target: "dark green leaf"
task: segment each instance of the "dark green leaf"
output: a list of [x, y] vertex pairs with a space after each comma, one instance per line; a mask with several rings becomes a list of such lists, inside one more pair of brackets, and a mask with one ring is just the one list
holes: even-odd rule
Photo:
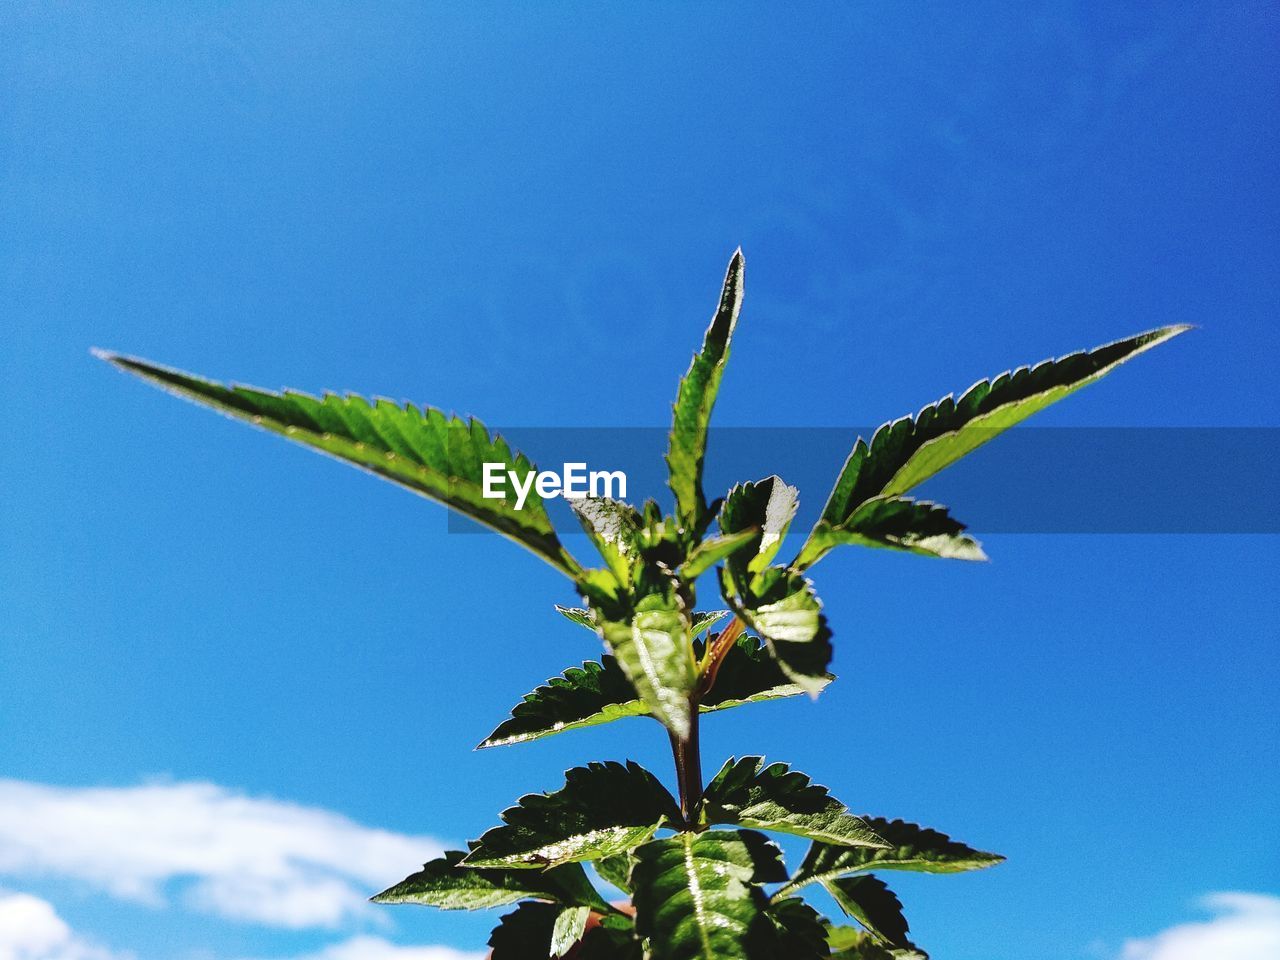
[[787, 898], [771, 902], [769, 913], [777, 928], [778, 942], [776, 952], [781, 960], [807, 960], [830, 957], [830, 950], [827, 937], [826, 922], [814, 909], [799, 898]]
[[483, 909], [510, 904], [529, 898], [549, 899], [565, 904], [591, 906], [603, 909], [607, 906], [594, 889], [579, 864], [569, 864], [544, 871], [501, 869], [478, 869], [459, 866], [465, 854], [459, 851], [448, 851], [442, 857], [425, 864], [422, 870], [372, 898], [373, 902], [384, 904], [414, 903], [445, 909]]
[[524, 902], [514, 911], [503, 916], [487, 942], [492, 949], [491, 960], [546, 960], [551, 954], [551, 943], [553, 931], [561, 908], [549, 903]]
[[719, 517], [719, 526], [726, 535], [739, 536], [754, 532], [753, 549], [735, 554], [731, 566], [737, 579], [744, 581], [744, 590], [749, 574], [757, 574], [766, 569], [778, 551], [798, 507], [798, 491], [775, 475], [760, 481], [740, 484], [734, 487], [725, 498]]
[[593, 861], [593, 866], [599, 876], [605, 881], [624, 893], [630, 893], [630, 874], [632, 863], [630, 856], [626, 853], [604, 858]]
[[717, 310], [705, 335], [702, 349], [694, 358], [688, 371], [680, 383], [673, 411], [673, 422], [666, 459], [669, 469], [669, 485], [675, 495], [677, 519], [686, 530], [699, 531], [705, 527], [707, 508], [702, 486], [703, 465], [706, 449], [708, 428], [720, 381], [729, 355], [731, 338], [741, 307], [744, 260], [739, 249], [730, 260]]
[[784, 673], [795, 683], [815, 697], [831, 679], [827, 670], [832, 654], [829, 630], [818, 599], [808, 580], [781, 567], [770, 567], [753, 576], [746, 582], [727, 566], [720, 568], [722, 593], [727, 603], [742, 620], [762, 637]]
[[634, 932], [634, 924], [628, 920], [625, 924], [619, 923], [615, 926], [610, 922], [621, 919], [615, 914], [603, 921], [602, 925], [589, 930], [581, 946], [580, 952], [574, 955], [574, 960], [642, 960], [643, 955], [641, 942]]
[[977, 850], [952, 840], [945, 834], [904, 821], [867, 817], [865, 821], [872, 830], [890, 845], [885, 849], [850, 848], [814, 843], [785, 891], [791, 892], [809, 883], [871, 870], [901, 870], [931, 873], [955, 873], [991, 867], [1005, 860], [1000, 855]]
[[[820, 524], [833, 529], [844, 527], [856, 509], [875, 496], [899, 496], [1031, 415], [1106, 375], [1126, 360], [1188, 330], [1187, 326], [1172, 326], [1150, 331], [1085, 352], [1023, 368], [977, 383], [956, 400], [949, 396], [923, 409], [914, 417], [905, 417], [878, 428], [869, 445], [859, 438], [840, 474], [823, 511]], [[815, 550], [807, 545], [800, 554], [814, 556]]]
[[605, 762], [568, 770], [564, 787], [552, 793], [527, 795], [501, 814], [504, 824], [485, 833], [462, 863], [472, 867], [536, 868], [597, 859], [623, 853], [648, 840], [663, 822], [680, 822], [679, 809], [672, 797], [653, 775], [634, 763]]
[[902, 905], [894, 893], [879, 879], [869, 874], [825, 881], [824, 885], [844, 912], [858, 921], [874, 935], [892, 947], [911, 948], [908, 923], [903, 913]]
[[499, 463], [525, 481], [537, 469], [521, 454], [514, 455], [502, 437], [492, 437], [478, 420], [465, 421], [431, 408], [418, 409], [379, 398], [372, 404], [360, 397], [328, 394], [321, 398], [294, 391], [276, 393], [238, 385], [229, 386], [135, 358], [100, 352], [99, 357], [166, 390], [349, 463], [441, 503], [519, 542], [573, 578], [582, 570], [559, 541], [540, 498], [532, 488], [520, 510], [509, 481], [499, 485], [503, 499], [484, 498], [484, 463]]
[[[561, 732], [603, 724], [620, 718], [649, 715], [648, 709], [639, 699], [614, 657], [605, 655], [599, 663], [588, 661], [535, 689], [513, 708], [511, 718], [505, 721], [479, 746], [483, 748], [529, 741]], [[700, 704], [700, 712], [706, 713], [750, 703], [797, 695], [805, 691], [787, 677], [754, 637], [742, 636], [721, 663], [715, 685]], [[704, 645], [696, 640], [694, 647], [695, 658], [701, 656]], [[697, 614], [694, 629], [698, 628], [697, 618], [709, 619], [707, 614]]]
[[890, 948], [877, 941], [872, 935], [862, 930], [851, 927], [835, 926], [828, 929], [828, 942], [832, 951], [832, 960], [929, 960], [928, 955], [917, 947], [905, 948]]
[[767, 913], [768, 901], [759, 884], [776, 881], [785, 874], [779, 849], [760, 834], [749, 831], [711, 831], [702, 833], [680, 833], [672, 837], [649, 842], [633, 851], [636, 863], [632, 873], [637, 932], [649, 941], [649, 960], [744, 960], [773, 959], [774, 927]]
[[810, 566], [836, 546], [848, 544], [895, 549], [943, 558], [980, 561], [988, 559], [977, 541], [963, 533], [965, 525], [953, 519], [945, 507], [930, 502], [904, 497], [874, 497], [857, 508], [842, 527], [833, 527], [821, 520], [815, 527], [794, 565], [798, 570]]
[[887, 845], [862, 819], [849, 813], [846, 807], [829, 795], [826, 788], [814, 783], [806, 776], [779, 762], [764, 767], [761, 756], [728, 760], [704, 791], [702, 814], [706, 823], [728, 823], [794, 834], [816, 840], [852, 846], [881, 848]]

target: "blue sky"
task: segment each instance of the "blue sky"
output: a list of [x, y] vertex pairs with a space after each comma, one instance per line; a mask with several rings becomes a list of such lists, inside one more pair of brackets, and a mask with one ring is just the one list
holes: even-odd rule
[[[557, 787], [567, 765], [630, 756], [668, 775], [663, 737], [639, 721], [484, 753], [470, 751], [529, 687], [599, 648], [550, 609], [573, 596], [554, 571], [495, 537], [451, 535], [439, 507], [127, 381], [88, 356], [91, 344], [123, 350], [225, 379], [403, 397], [481, 416], [520, 443], [519, 427], [660, 427], [710, 312], [727, 255], [740, 243], [748, 255], [747, 298], [716, 421], [728, 426], [873, 426], [1003, 369], [1169, 322], [1201, 326], [1040, 418], [1044, 426], [1276, 426], [1278, 20], [1263, 2], [1153, 11], [1148, 4], [965, 5], [948, 12], [892, 5], [774, 10], [762, 5], [221, 5], [6, 6], [0, 17], [0, 385], [7, 438], [0, 471], [0, 925], [46, 936], [32, 960], [286, 958], [444, 960], [480, 946], [496, 917], [351, 907], [437, 849], [479, 834], [520, 793]], [[814, 574], [836, 633], [836, 684], [820, 699], [731, 712], [706, 723], [706, 765], [746, 752], [794, 762], [858, 811], [918, 820], [1010, 857], [999, 869], [963, 878], [895, 877], [919, 942], [941, 958], [1171, 960], [1191, 937], [1244, 923], [1275, 937], [1280, 892], [1276, 537], [1004, 534], [983, 538], [993, 563], [972, 566], [846, 550]], [[999, 445], [981, 461], [998, 484]], [[1142, 488], [1112, 492], [1141, 511]], [[254, 907], [256, 889], [283, 906]]]

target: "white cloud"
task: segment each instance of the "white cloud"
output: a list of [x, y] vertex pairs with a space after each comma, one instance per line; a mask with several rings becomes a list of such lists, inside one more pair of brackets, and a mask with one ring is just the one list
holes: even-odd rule
[[290, 928], [335, 927], [367, 911], [367, 896], [398, 880], [441, 851], [438, 841], [366, 827], [330, 811], [241, 794], [210, 783], [156, 783], [124, 788], [71, 788], [0, 779], [0, 873], [21, 876], [54, 876], [83, 881], [118, 898], [162, 906], [175, 883], [191, 907], [225, 917]]
[[76, 936], [48, 902], [28, 894], [0, 892], [0, 960], [127, 960], [127, 955], [115, 954]]
[[1277, 960], [1280, 956], [1280, 897], [1246, 893], [1215, 893], [1204, 898], [1201, 905], [1215, 917], [1206, 921], [1175, 926], [1152, 937], [1126, 941], [1120, 956], [1122, 960]]
[[294, 960], [485, 960], [487, 952], [465, 952], [442, 946], [399, 946], [379, 937], [369, 936], [357, 936]]

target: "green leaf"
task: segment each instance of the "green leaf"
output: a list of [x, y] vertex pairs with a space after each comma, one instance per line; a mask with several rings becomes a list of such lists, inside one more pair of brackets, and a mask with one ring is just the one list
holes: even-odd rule
[[[511, 717], [498, 726], [478, 747], [484, 748], [525, 742], [571, 730], [595, 726], [623, 718], [650, 715], [648, 708], [638, 697], [614, 656], [606, 655], [599, 662], [587, 661], [538, 687], [513, 708]], [[786, 676], [756, 638], [744, 634], [721, 662], [715, 685], [699, 705], [702, 714], [752, 703], [799, 695], [805, 691]], [[698, 618], [714, 621], [725, 614], [709, 615], [695, 614], [694, 630], [698, 629]], [[706, 644], [695, 640], [694, 657], [700, 658]]]
[[902, 821], [868, 817], [864, 819], [872, 830], [890, 845], [884, 849], [847, 848], [820, 843], [813, 844], [801, 865], [783, 893], [794, 892], [809, 883], [871, 870], [901, 870], [940, 874], [955, 873], [987, 868], [1003, 862], [1003, 856], [974, 849], [937, 831]]
[[773, 960], [774, 927], [767, 913], [768, 901], [759, 884], [776, 881], [785, 874], [779, 849], [760, 834], [750, 831], [712, 831], [701, 833], [681, 833], [669, 838], [654, 840], [634, 850], [636, 863], [632, 873], [637, 933], [649, 941], [650, 960], [756, 960], [767, 957]]
[[764, 766], [762, 757], [751, 756], [727, 761], [703, 793], [702, 816], [707, 823], [728, 823], [794, 834], [816, 840], [851, 846], [883, 848], [887, 845], [862, 819], [849, 813], [846, 807], [830, 796], [826, 788], [813, 783], [809, 777], [779, 762]]
[[748, 529], [737, 533], [708, 539], [701, 542], [691, 553], [688, 559], [678, 569], [678, 578], [689, 584], [710, 568], [751, 543], [756, 537], [756, 530]]
[[584, 937], [587, 921], [592, 911], [588, 907], [569, 907], [561, 910], [554, 923], [551, 941], [551, 955], [555, 957], [563, 957]]
[[722, 596], [738, 616], [764, 639], [770, 652], [788, 677], [812, 696], [816, 696], [831, 680], [827, 669], [832, 655], [831, 634], [821, 610], [821, 604], [808, 580], [781, 567], [770, 567], [754, 575], [746, 583], [727, 566], [721, 568]]
[[[755, 636], [744, 634], [735, 643], [720, 665], [713, 688], [704, 697], [700, 706], [703, 713], [734, 707], [744, 704], [784, 698], [804, 694], [809, 688], [793, 681], [784, 673], [779, 664]], [[830, 674], [826, 673], [814, 678], [812, 684], [819, 691], [835, 678]], [[705, 645], [699, 642], [695, 644], [695, 656], [701, 657]]]
[[726, 535], [736, 536], [755, 531], [753, 556], [748, 557], [745, 551], [736, 555], [731, 565], [738, 579], [745, 579], [746, 574], [758, 574], [769, 566], [779, 549], [798, 507], [798, 490], [774, 475], [760, 481], [740, 484], [734, 487], [725, 498], [719, 517], [719, 526]]
[[896, 549], [940, 558], [982, 561], [988, 559], [978, 542], [964, 533], [965, 525], [953, 519], [945, 507], [930, 502], [904, 497], [874, 497], [858, 507], [843, 526], [833, 527], [820, 519], [793, 565], [798, 569], [804, 569], [815, 563], [836, 545], [855, 545]]
[[632, 863], [630, 856], [626, 853], [604, 858], [593, 861], [593, 866], [599, 876], [605, 881], [624, 893], [631, 893], [630, 874]]
[[551, 940], [560, 908], [554, 904], [531, 902], [524, 902], [514, 911], [503, 916], [498, 925], [492, 932], [488, 943], [492, 950], [490, 960], [546, 960], [551, 954]]
[[628, 918], [624, 925], [616, 913], [603, 919], [600, 926], [588, 930], [578, 953], [574, 955], [574, 960], [642, 960], [643, 953], [641, 943], [634, 931], [634, 925]]
[[572, 607], [567, 607], [556, 603], [555, 608], [563, 617], [586, 628], [594, 633], [596, 630], [595, 622], [590, 610], [582, 608]]
[[[1172, 326], [1150, 331], [1084, 352], [1022, 368], [977, 383], [956, 400], [949, 396], [923, 409], [914, 417], [905, 417], [878, 428], [869, 445], [860, 437], [839, 475], [824, 510], [818, 527], [842, 528], [861, 505], [876, 496], [899, 496], [1026, 418], [1111, 372], [1122, 362], [1188, 330], [1187, 326]], [[813, 557], [816, 549], [806, 544], [800, 555]]]
[[614, 499], [586, 497], [568, 501], [584, 529], [595, 545], [611, 571], [622, 582], [630, 581], [633, 564], [637, 557], [636, 537], [642, 522], [640, 514], [630, 505]]
[[905, 948], [890, 948], [877, 941], [874, 936], [862, 930], [844, 926], [833, 926], [828, 929], [828, 942], [832, 951], [832, 960], [929, 960], [928, 955], [917, 947]]
[[650, 839], [661, 824], [681, 822], [677, 803], [655, 777], [635, 763], [604, 762], [568, 770], [564, 787], [552, 793], [527, 795], [501, 814], [504, 825], [491, 829], [482, 836], [462, 863], [470, 867], [540, 868], [578, 861], [596, 860], [623, 853]]
[[776, 953], [784, 960], [810, 960], [814, 958], [825, 958], [830, 956], [830, 949], [827, 937], [826, 921], [810, 906], [798, 898], [788, 898], [771, 902], [769, 913], [777, 928], [778, 942]]
[[449, 910], [475, 910], [505, 905], [529, 898], [549, 899], [562, 903], [607, 909], [607, 905], [593, 888], [579, 864], [569, 864], [544, 871], [500, 869], [478, 869], [460, 866], [465, 854], [460, 851], [448, 851], [443, 856], [424, 865], [423, 869], [372, 898], [373, 902], [383, 904], [413, 903]]
[[903, 913], [902, 905], [895, 894], [879, 879], [869, 874], [825, 881], [824, 885], [844, 912], [860, 922], [867, 930], [890, 946], [902, 948], [911, 948], [908, 923]]
[[593, 612], [598, 631], [648, 710], [676, 736], [682, 739], [688, 735], [692, 715], [691, 694], [697, 683], [697, 669], [689, 640], [692, 625], [674, 580], [642, 567], [631, 601], [601, 602], [593, 598]]
[[531, 488], [521, 509], [516, 508], [517, 497], [506, 481], [498, 488], [505, 492], [502, 499], [484, 498], [484, 463], [498, 463], [524, 481], [536, 468], [521, 454], [513, 454], [503, 438], [490, 435], [481, 422], [445, 416], [441, 411], [378, 399], [371, 404], [360, 396], [327, 394], [322, 398], [294, 391], [270, 392], [244, 386], [223, 384], [135, 358], [98, 351], [99, 357], [168, 391], [351, 464], [443, 504], [524, 545], [570, 577], [576, 578], [582, 569], [560, 543], [537, 491]]
[[731, 338], [741, 307], [744, 261], [740, 248], [729, 263], [718, 307], [706, 333], [701, 351], [695, 355], [688, 371], [681, 381], [673, 411], [673, 422], [666, 459], [669, 469], [669, 485], [675, 496], [677, 520], [686, 530], [699, 532], [704, 529], [707, 518], [707, 507], [702, 487], [702, 477], [709, 423], [723, 371], [729, 355]]
[[[704, 630], [720, 621], [729, 615], [729, 610], [697, 612], [692, 613], [691, 634], [696, 637]], [[556, 603], [555, 608], [565, 618], [586, 628], [594, 633], [596, 629], [594, 618], [589, 609], [574, 607], [566, 607]]]

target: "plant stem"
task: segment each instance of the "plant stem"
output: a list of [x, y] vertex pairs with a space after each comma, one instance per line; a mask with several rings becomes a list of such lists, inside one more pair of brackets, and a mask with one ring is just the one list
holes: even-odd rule
[[681, 812], [687, 825], [691, 828], [695, 828], [694, 817], [702, 795], [702, 779], [699, 736], [699, 714], [698, 705], [695, 699], [690, 719], [690, 728], [687, 737], [681, 739], [670, 733], [670, 738], [676, 770]]

